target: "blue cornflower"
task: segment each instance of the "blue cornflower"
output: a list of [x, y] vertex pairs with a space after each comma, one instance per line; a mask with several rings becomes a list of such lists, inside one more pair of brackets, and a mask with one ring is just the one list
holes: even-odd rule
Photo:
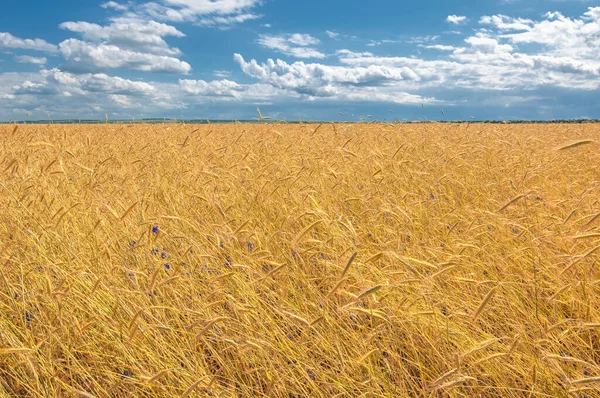
[[430, 193], [430, 199], [435, 199], [435, 197], [433, 193], [431, 191]]
[[161, 254], [161, 258], [164, 259], [170, 258], [170, 255], [168, 253], [164, 252], [162, 253]]
[[31, 322], [32, 321], [34, 317], [32, 313], [26, 312], [25, 317], [27, 322]]
[[164, 266], [166, 270], [169, 270], [171, 268], [170, 264], [166, 263], [165, 262]]
[[307, 373], [310, 379], [314, 381], [315, 379], [316, 381], [316, 376], [315, 374], [311, 369], [307, 369]]
[[159, 226], [155, 225], [157, 226], [153, 226], [152, 229], [152, 233], [153, 233], [157, 234], [159, 231]]
[[152, 252], [153, 255], [157, 255], [159, 253], [159, 249], [157, 248], [153, 248], [151, 252]]
[[231, 268], [232, 262], [232, 260], [230, 256], [226, 256], [226, 260], [225, 267], [227, 268]]
[[247, 243], [248, 251], [252, 251], [254, 247], [254, 245], [250, 242]]
[[134, 240], [133, 240], [128, 244], [132, 247], [136, 247], [134, 246], [138, 243]]

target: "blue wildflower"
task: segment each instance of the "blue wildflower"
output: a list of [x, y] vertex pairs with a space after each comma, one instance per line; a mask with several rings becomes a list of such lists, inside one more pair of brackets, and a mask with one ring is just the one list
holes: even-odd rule
[[252, 252], [251, 251], [254, 249], [254, 245], [250, 242], [247, 243], [248, 251]]
[[152, 229], [152, 233], [153, 233], [157, 234], [159, 231], [159, 226], [155, 225], [157, 226], [153, 226]]
[[165, 262], [164, 267], [167, 271], [168, 270], [171, 268], [170, 264], [166, 263]]
[[137, 243], [135, 240], [133, 240], [129, 243], [130, 247], [135, 247]]
[[159, 253], [159, 249], [157, 248], [153, 248], [151, 252], [152, 252], [153, 255], [157, 255]]
[[315, 379], [316, 381], [316, 376], [315, 374], [311, 369], [307, 369], [307, 373], [310, 379], [314, 381]]
[[25, 315], [26, 320], [28, 323], [32, 321], [34, 317], [32, 313], [26, 312]]
[[435, 197], [433, 193], [431, 191], [430, 193], [430, 197], [429, 195], [430, 199], [435, 199]]

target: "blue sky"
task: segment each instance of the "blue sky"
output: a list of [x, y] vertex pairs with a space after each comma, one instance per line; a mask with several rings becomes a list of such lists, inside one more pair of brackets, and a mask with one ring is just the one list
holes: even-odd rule
[[193, 0], [82, 1], [4, 0], [0, 21], [0, 120], [63, 118], [124, 119], [151, 117], [215, 118], [242, 119], [255, 117], [257, 106], [266, 114], [286, 120], [357, 120], [361, 117], [416, 120], [426, 117], [430, 120], [600, 118], [600, 1], [516, 0], [492, 1], [373, 1]]

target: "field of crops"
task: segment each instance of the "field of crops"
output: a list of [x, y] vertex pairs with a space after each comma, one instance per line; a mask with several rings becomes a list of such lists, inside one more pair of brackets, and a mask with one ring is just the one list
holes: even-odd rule
[[434, 124], [415, 124], [113, 125], [0, 125], [0, 396], [160, 397], [444, 397], [600, 397], [600, 125], [530, 125]]

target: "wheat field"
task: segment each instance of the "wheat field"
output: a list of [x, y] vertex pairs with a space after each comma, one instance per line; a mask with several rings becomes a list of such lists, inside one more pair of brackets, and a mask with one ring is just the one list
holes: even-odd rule
[[243, 125], [2, 125], [0, 133], [0, 395], [19, 397], [600, 397], [600, 126], [592, 124], [497, 125], [481, 124], [274, 124]]

